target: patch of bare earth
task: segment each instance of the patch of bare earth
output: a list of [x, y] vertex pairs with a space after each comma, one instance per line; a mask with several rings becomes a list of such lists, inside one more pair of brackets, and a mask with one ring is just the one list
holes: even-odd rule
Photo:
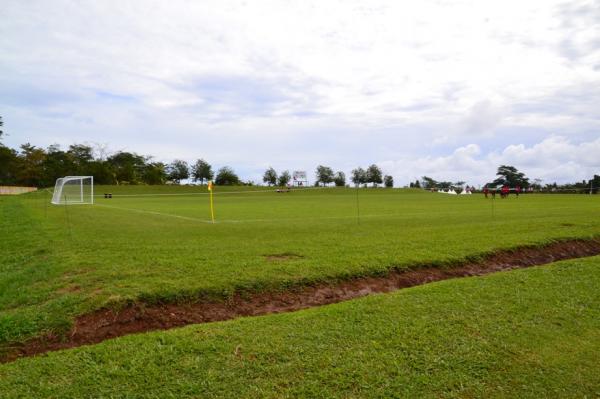
[[304, 258], [304, 256], [292, 253], [282, 253], [280, 254], [275, 254], [265, 255], [265, 259], [272, 262], [285, 261], [293, 260], [298, 259]]
[[81, 287], [80, 287], [77, 285], [69, 285], [65, 287], [63, 287], [57, 290], [58, 293], [63, 294], [72, 293], [76, 293], [81, 291]]
[[[349, 280], [318, 284], [289, 291], [261, 292], [248, 295], [235, 294], [231, 300], [220, 302], [202, 302], [190, 304], [175, 304], [147, 305], [143, 303], [137, 303], [119, 310], [103, 309], [77, 318], [71, 331], [67, 336], [50, 335], [28, 341], [15, 347], [2, 361], [7, 362], [21, 357], [34, 355], [56, 350], [97, 343], [109, 339], [129, 334], [157, 330], [162, 330], [192, 324], [227, 320], [245, 316], [253, 316], [292, 311], [339, 302], [375, 293], [381, 293], [447, 279], [469, 276], [477, 276], [510, 269], [521, 268], [550, 263], [555, 261], [596, 255], [600, 254], [600, 240], [574, 240], [557, 242], [541, 247], [529, 247], [497, 252], [478, 261], [465, 263], [446, 268], [434, 267], [421, 267], [411, 270], [392, 270], [386, 276], [366, 277], [359, 277]], [[286, 260], [290, 254], [282, 254], [272, 261]]]

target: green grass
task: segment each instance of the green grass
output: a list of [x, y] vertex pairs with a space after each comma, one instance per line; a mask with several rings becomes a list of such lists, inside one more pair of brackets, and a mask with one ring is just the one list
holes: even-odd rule
[[[225, 298], [235, 291], [277, 289], [318, 281], [381, 273], [392, 268], [414, 267], [423, 264], [445, 265], [502, 248], [544, 243], [554, 239], [598, 236], [600, 232], [600, 197], [581, 195], [525, 195], [520, 198], [486, 200], [480, 195], [458, 197], [412, 190], [364, 189], [359, 191], [360, 222], [356, 210], [356, 191], [351, 189], [314, 189], [288, 193], [276, 193], [249, 187], [227, 189], [217, 188], [215, 199], [217, 224], [209, 224], [208, 195], [195, 187], [96, 187], [96, 193], [111, 192], [116, 196], [109, 200], [98, 198], [95, 206], [49, 206], [49, 193], [41, 192], [12, 198], [0, 197], [1, 254], [0, 265], [0, 347], [49, 331], [64, 332], [75, 316], [103, 306], [117, 306], [127, 301], [187, 301], [204, 297]], [[300, 255], [287, 260], [271, 261], [265, 256], [284, 253]], [[153, 193], [186, 195], [144, 195]]]
[[298, 312], [193, 326], [167, 331], [128, 336], [95, 345], [21, 360], [0, 366], [0, 391], [3, 397], [277, 397], [505, 397], [509, 398], [574, 397], [600, 397], [600, 256], [479, 277], [451, 280]]

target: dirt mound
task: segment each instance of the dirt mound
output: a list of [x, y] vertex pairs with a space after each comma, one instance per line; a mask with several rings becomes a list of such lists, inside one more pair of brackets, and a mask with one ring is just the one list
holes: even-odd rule
[[596, 255], [600, 254], [600, 240], [571, 240], [557, 242], [541, 247], [528, 247], [505, 251], [499, 251], [475, 262], [469, 262], [446, 268], [434, 267], [422, 267], [411, 270], [392, 270], [386, 276], [362, 277], [334, 283], [325, 283], [284, 292], [262, 292], [244, 296], [237, 294], [228, 302], [202, 302], [191, 304], [179, 304], [149, 305], [138, 303], [120, 310], [104, 309], [79, 317], [67, 337], [50, 335], [34, 339], [19, 345], [1, 361], [7, 362], [24, 356], [30, 356], [50, 351], [96, 343], [109, 339], [129, 334], [157, 330], [162, 330], [192, 324], [226, 320], [244, 316], [252, 316], [291, 311], [327, 304], [334, 303], [375, 293], [381, 293], [441, 280], [460, 277], [482, 275], [498, 271], [539, 265], [561, 260]]

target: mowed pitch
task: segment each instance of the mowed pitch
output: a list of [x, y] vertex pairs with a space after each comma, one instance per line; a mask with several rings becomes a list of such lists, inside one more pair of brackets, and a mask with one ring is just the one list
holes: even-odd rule
[[48, 193], [42, 192], [20, 197], [0, 199], [4, 236], [0, 245], [4, 256], [0, 262], [0, 342], [11, 343], [45, 332], [66, 330], [75, 316], [103, 306], [131, 301], [186, 301], [201, 297], [226, 298], [234, 292], [279, 289], [318, 281], [381, 273], [392, 268], [441, 265], [488, 253], [496, 249], [543, 243], [554, 239], [596, 236], [600, 234], [600, 197], [585, 195], [523, 195], [519, 198], [485, 200], [482, 195], [452, 196], [416, 190], [378, 189], [308, 189], [282, 193], [256, 188], [216, 188], [214, 200], [217, 223], [211, 224], [207, 191], [194, 187], [131, 187], [96, 187], [96, 193], [112, 192], [113, 199], [97, 198], [94, 206], [50, 206]]

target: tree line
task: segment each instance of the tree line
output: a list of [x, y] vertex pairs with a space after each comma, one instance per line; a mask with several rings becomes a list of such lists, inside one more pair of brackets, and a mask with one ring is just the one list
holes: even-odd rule
[[[168, 183], [178, 184], [185, 179], [204, 184], [211, 180], [217, 185], [254, 185], [251, 181], [243, 182], [231, 167], [225, 165], [214, 172], [212, 165], [202, 158], [191, 165], [182, 159], [177, 159], [168, 164], [156, 161], [150, 156], [127, 151], [119, 151], [108, 154], [102, 146], [93, 147], [87, 144], [74, 144], [63, 150], [57, 143], [45, 148], [37, 147], [28, 143], [21, 145], [17, 151], [2, 144], [3, 122], [0, 115], [0, 185], [16, 185], [46, 187], [53, 186], [57, 178], [70, 175], [93, 176], [96, 184], [141, 184], [158, 185]], [[383, 183], [388, 187], [394, 186], [392, 176], [382, 176], [382, 171], [375, 165], [371, 165], [365, 170], [360, 167], [352, 171], [352, 182], [357, 185], [371, 183], [375, 185]], [[346, 186], [346, 177], [343, 171], [334, 172], [329, 166], [318, 165], [315, 174], [315, 185], [328, 185], [333, 183], [337, 186]], [[292, 178], [288, 169], [278, 174], [271, 166], [264, 174], [263, 182], [270, 186], [287, 186]]]
[[389, 175], [384, 175], [381, 169], [377, 165], [373, 164], [365, 169], [361, 167], [356, 168], [351, 171], [351, 181], [356, 185], [366, 184], [370, 183], [376, 185], [383, 183], [385, 187], [393, 187], [393, 177]]
[[70, 175], [94, 176], [95, 184], [146, 184], [155, 185], [169, 183], [178, 183], [182, 180], [191, 179], [195, 182], [205, 183], [209, 180], [214, 180], [217, 185], [233, 185], [250, 184], [241, 180], [231, 167], [223, 166], [214, 173], [211, 165], [201, 158], [190, 167], [184, 160], [175, 160], [169, 164], [154, 161], [152, 156], [140, 155], [134, 152], [118, 151], [107, 156], [86, 144], [73, 144], [64, 150], [58, 145], [51, 145], [46, 149], [34, 146], [28, 143], [21, 145], [18, 151], [0, 144], [0, 185], [18, 185], [44, 187], [53, 186], [57, 178]]
[[[497, 170], [495, 179], [483, 185], [490, 189], [506, 185], [512, 188], [519, 187], [524, 190], [532, 189], [530, 190], [549, 192], [588, 192], [597, 193], [600, 187], [600, 175], [595, 175], [587, 181], [583, 180], [575, 183], [568, 183], [560, 185], [555, 182], [542, 185], [542, 179], [533, 179], [533, 181], [515, 167], [510, 165], [500, 165]], [[463, 187], [466, 183], [463, 181], [452, 182], [448, 181], [439, 181], [427, 176], [422, 176], [422, 178], [414, 182], [410, 182], [409, 187], [413, 188], [434, 189], [448, 189], [454, 187]]]
[[[155, 161], [152, 156], [140, 155], [134, 152], [120, 151], [107, 155], [105, 149], [99, 146], [95, 148], [86, 144], [72, 144], [64, 151], [57, 143], [45, 149], [28, 143], [21, 145], [18, 151], [2, 144], [3, 122], [0, 115], [0, 185], [18, 185], [42, 187], [52, 186], [57, 178], [69, 175], [94, 176], [95, 184], [145, 184], [156, 185], [168, 183], [178, 183], [187, 179], [204, 184], [211, 179], [218, 185], [254, 185], [249, 181], [242, 181], [231, 167], [223, 166], [215, 172], [210, 164], [203, 159], [198, 159], [192, 166], [183, 160], [177, 159], [168, 164]], [[587, 181], [563, 184], [549, 183], [542, 185], [540, 179], [533, 179], [533, 182], [515, 167], [508, 165], [500, 165], [497, 170], [496, 178], [484, 186], [495, 187], [504, 185], [552, 192], [592, 190], [595, 194], [600, 186], [600, 175], [595, 175]], [[366, 168], [358, 167], [351, 171], [350, 181], [356, 186], [371, 184], [375, 186], [382, 184], [386, 187], [394, 187], [393, 176], [383, 174], [382, 170], [376, 165], [372, 164]], [[315, 170], [315, 185], [322, 186], [333, 184], [340, 187], [347, 185], [345, 172], [339, 171], [335, 172], [331, 167], [320, 165]], [[409, 187], [429, 189], [435, 188], [442, 189], [464, 186], [465, 182], [439, 181], [424, 175], [420, 180], [410, 182]], [[263, 175], [263, 182], [270, 186], [287, 186], [292, 178], [289, 171], [285, 170], [279, 174], [270, 166]]]
[[[484, 187], [488, 187], [488, 188], [507, 185], [514, 187], [518, 186], [524, 189], [529, 188], [530, 186], [529, 178], [526, 177], [524, 173], [517, 170], [514, 166], [506, 165], [502, 165], [497, 168], [496, 179], [485, 184]], [[449, 189], [455, 187], [463, 187], [467, 183], [464, 181], [458, 181], [454, 182], [448, 181], [438, 181], [428, 176], [422, 176], [421, 180], [417, 180], [414, 182], [410, 182], [410, 187], [413, 188], [436, 189]]]
[[[381, 169], [377, 165], [373, 164], [365, 170], [361, 166], [351, 171], [351, 180], [354, 185], [358, 186], [370, 183], [376, 186], [383, 183], [385, 187], [393, 187], [393, 177], [388, 175], [383, 176]], [[318, 165], [315, 171], [315, 186], [327, 186], [333, 183], [336, 187], [344, 187], [347, 185], [345, 172], [339, 171], [335, 172], [330, 166]], [[263, 182], [270, 186], [285, 186], [289, 184], [292, 178], [288, 170], [283, 171], [279, 176], [273, 167], [269, 167], [265, 172], [263, 176]]]
[[[7, 147], [0, 143], [0, 185], [16, 185], [46, 187], [53, 186], [57, 178], [70, 175], [93, 176], [96, 184], [142, 184], [157, 185], [169, 183], [178, 184], [185, 179], [204, 184], [213, 179], [216, 185], [251, 185], [255, 183], [242, 181], [231, 167], [223, 166], [215, 172], [211, 164], [201, 158], [191, 165], [183, 160], [177, 159], [168, 164], [155, 161], [152, 156], [141, 155], [134, 152], [123, 151], [107, 154], [103, 148], [95, 148], [86, 144], [74, 144], [63, 150], [57, 143], [46, 148], [37, 147], [28, 143], [21, 145], [18, 150]], [[383, 176], [381, 170], [375, 165], [371, 165], [366, 170], [360, 167], [352, 171], [351, 181], [356, 185], [371, 183], [375, 185], [384, 183], [386, 187], [393, 187], [393, 177]], [[315, 185], [327, 186], [332, 183], [336, 186], [346, 186], [346, 177], [343, 171], [334, 172], [331, 167], [319, 165], [315, 172]], [[271, 166], [264, 173], [263, 182], [270, 186], [287, 186], [292, 178], [288, 169], [278, 174]]]

